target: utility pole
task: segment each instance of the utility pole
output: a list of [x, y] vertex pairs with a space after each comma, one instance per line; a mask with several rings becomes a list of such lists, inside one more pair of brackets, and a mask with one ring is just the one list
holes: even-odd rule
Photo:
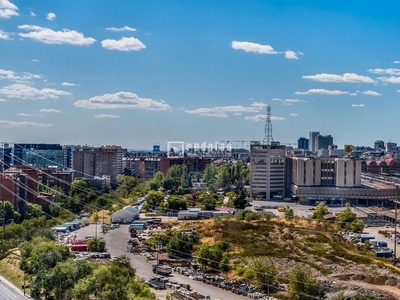
[[396, 265], [396, 261], [397, 255], [396, 256], [397, 244], [397, 213], [398, 197], [398, 193], [399, 191], [397, 185], [396, 187], [396, 191], [395, 208], [395, 222], [394, 239], [394, 249], [393, 260], [393, 264]]
[[102, 207], [102, 233], [104, 234], [105, 233], [104, 228], [104, 207]]

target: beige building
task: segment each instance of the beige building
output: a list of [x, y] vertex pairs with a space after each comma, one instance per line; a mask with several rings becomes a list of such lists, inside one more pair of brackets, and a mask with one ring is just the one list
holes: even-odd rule
[[285, 188], [285, 180], [286, 146], [275, 143], [271, 145], [261, 145], [263, 144], [253, 142], [250, 146], [250, 198], [260, 198], [266, 200], [270, 200], [275, 195], [283, 195]]

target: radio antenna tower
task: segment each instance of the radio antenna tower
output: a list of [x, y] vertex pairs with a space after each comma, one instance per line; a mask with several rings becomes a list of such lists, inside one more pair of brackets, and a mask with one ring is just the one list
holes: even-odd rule
[[267, 145], [271, 145], [271, 144], [273, 141], [272, 131], [271, 112], [271, 106], [269, 105], [267, 105], [267, 114], [265, 126], [265, 131], [264, 135], [263, 144]]

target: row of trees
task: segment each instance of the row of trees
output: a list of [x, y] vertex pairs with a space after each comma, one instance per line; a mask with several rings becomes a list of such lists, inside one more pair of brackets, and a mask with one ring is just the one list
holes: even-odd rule
[[155, 295], [151, 293], [149, 288], [145, 283], [138, 280], [135, 276], [135, 271], [131, 266], [129, 257], [121, 256], [115, 259], [111, 264], [107, 266], [89, 262], [86, 260], [76, 260], [70, 252], [68, 247], [60, 244], [53, 240], [41, 237], [37, 237], [32, 240], [24, 242], [20, 245], [21, 255], [21, 260], [20, 267], [25, 273], [27, 277], [32, 296], [39, 297], [42, 295], [54, 295], [56, 299], [67, 299], [88, 300], [98, 296], [101, 299], [121, 300], [134, 299], [144, 300], [151, 299], [155, 299]]

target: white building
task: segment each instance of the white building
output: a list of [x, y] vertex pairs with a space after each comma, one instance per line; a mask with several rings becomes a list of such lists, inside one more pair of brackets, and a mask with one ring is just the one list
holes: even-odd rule
[[250, 146], [250, 198], [260, 198], [269, 201], [274, 194], [283, 195], [285, 187], [285, 174], [286, 152], [286, 147], [277, 143], [270, 145], [263, 145], [259, 143], [252, 143]]

